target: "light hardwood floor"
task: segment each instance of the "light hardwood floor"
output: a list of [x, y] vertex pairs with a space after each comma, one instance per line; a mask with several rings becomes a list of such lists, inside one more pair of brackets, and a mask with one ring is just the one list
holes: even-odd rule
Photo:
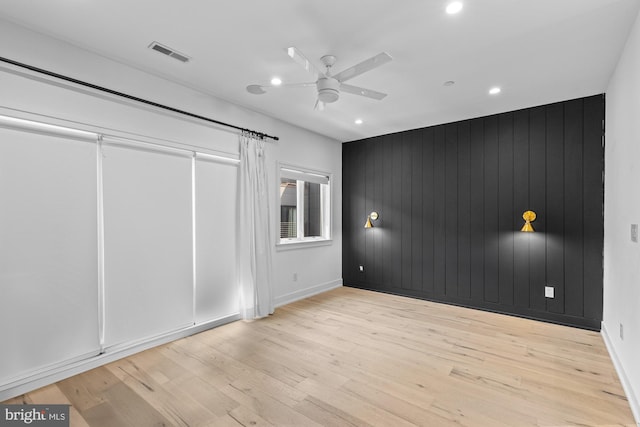
[[10, 403], [70, 403], [72, 426], [344, 426], [564, 426], [635, 425], [630, 409], [599, 333], [440, 304], [350, 288], [341, 288], [277, 309], [275, 315], [255, 322], [236, 322], [134, 355], [5, 402]]

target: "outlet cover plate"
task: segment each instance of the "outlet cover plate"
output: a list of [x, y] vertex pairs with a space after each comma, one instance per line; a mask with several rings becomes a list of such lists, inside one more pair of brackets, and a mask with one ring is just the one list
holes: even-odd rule
[[632, 242], [637, 243], [638, 241], [638, 224], [631, 224], [630, 236]]
[[554, 298], [554, 287], [550, 286], [545, 286], [545, 297], [548, 298]]

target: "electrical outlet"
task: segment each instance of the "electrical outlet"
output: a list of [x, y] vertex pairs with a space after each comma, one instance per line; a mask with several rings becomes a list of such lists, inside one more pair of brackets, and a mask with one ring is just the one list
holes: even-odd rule
[[638, 224], [631, 224], [630, 235], [632, 243], [633, 242], [637, 243], [638, 241]]
[[545, 297], [548, 298], [554, 298], [554, 287], [550, 286], [545, 286]]
[[359, 266], [359, 271], [362, 272], [364, 271], [364, 266], [362, 265]]
[[293, 273], [293, 280], [294, 282], [298, 280], [298, 273]]
[[623, 340], [624, 340], [624, 336], [623, 325], [621, 322], [619, 325], [619, 331], [620, 339]]

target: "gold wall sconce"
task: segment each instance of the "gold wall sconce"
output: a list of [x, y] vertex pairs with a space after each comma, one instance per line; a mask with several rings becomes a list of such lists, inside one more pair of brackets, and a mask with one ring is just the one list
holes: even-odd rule
[[529, 210], [524, 212], [522, 216], [525, 221], [525, 223], [521, 229], [520, 231], [525, 232], [533, 232], [535, 231], [531, 224], [531, 222], [535, 221], [536, 217], [536, 213], [533, 211]]
[[372, 220], [374, 221], [377, 220], [379, 216], [377, 212], [373, 211], [368, 215], [367, 220], [364, 226], [364, 228], [371, 228], [373, 227]]

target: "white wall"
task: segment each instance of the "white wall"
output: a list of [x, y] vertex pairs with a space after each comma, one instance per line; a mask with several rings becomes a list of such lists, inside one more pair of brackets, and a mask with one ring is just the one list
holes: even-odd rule
[[[0, 55], [7, 58], [200, 115], [280, 137], [280, 141], [267, 143], [268, 170], [273, 183], [271, 211], [272, 218], [279, 218], [277, 210], [278, 191], [276, 164], [280, 162], [328, 172], [333, 175], [332, 198], [332, 241], [330, 245], [276, 252], [273, 244], [274, 297], [278, 305], [342, 285], [341, 263], [342, 247], [341, 234], [342, 188], [341, 169], [341, 146], [339, 142], [168, 81], [10, 23], [0, 20]], [[90, 90], [70, 88], [68, 84], [57, 84], [50, 78], [44, 79], [33, 73], [25, 73], [18, 68], [0, 63], [0, 114], [16, 116], [150, 142], [162, 141], [166, 145], [190, 148], [196, 147], [197, 151], [234, 157], [238, 157], [237, 131], [144, 106], [109, 95], [102, 95]], [[234, 195], [225, 194], [226, 200], [235, 199]], [[277, 237], [276, 219], [272, 236]], [[0, 357], [8, 349], [3, 346]], [[7, 320], [0, 318], [5, 325]]]
[[[640, 243], [633, 243], [630, 238], [630, 225], [640, 223], [640, 138], [640, 15], [636, 21], [625, 48], [606, 92], [605, 200], [604, 273], [603, 335], [625, 388], [637, 421], [640, 421]], [[620, 325], [624, 326], [624, 338], [620, 338]]]

